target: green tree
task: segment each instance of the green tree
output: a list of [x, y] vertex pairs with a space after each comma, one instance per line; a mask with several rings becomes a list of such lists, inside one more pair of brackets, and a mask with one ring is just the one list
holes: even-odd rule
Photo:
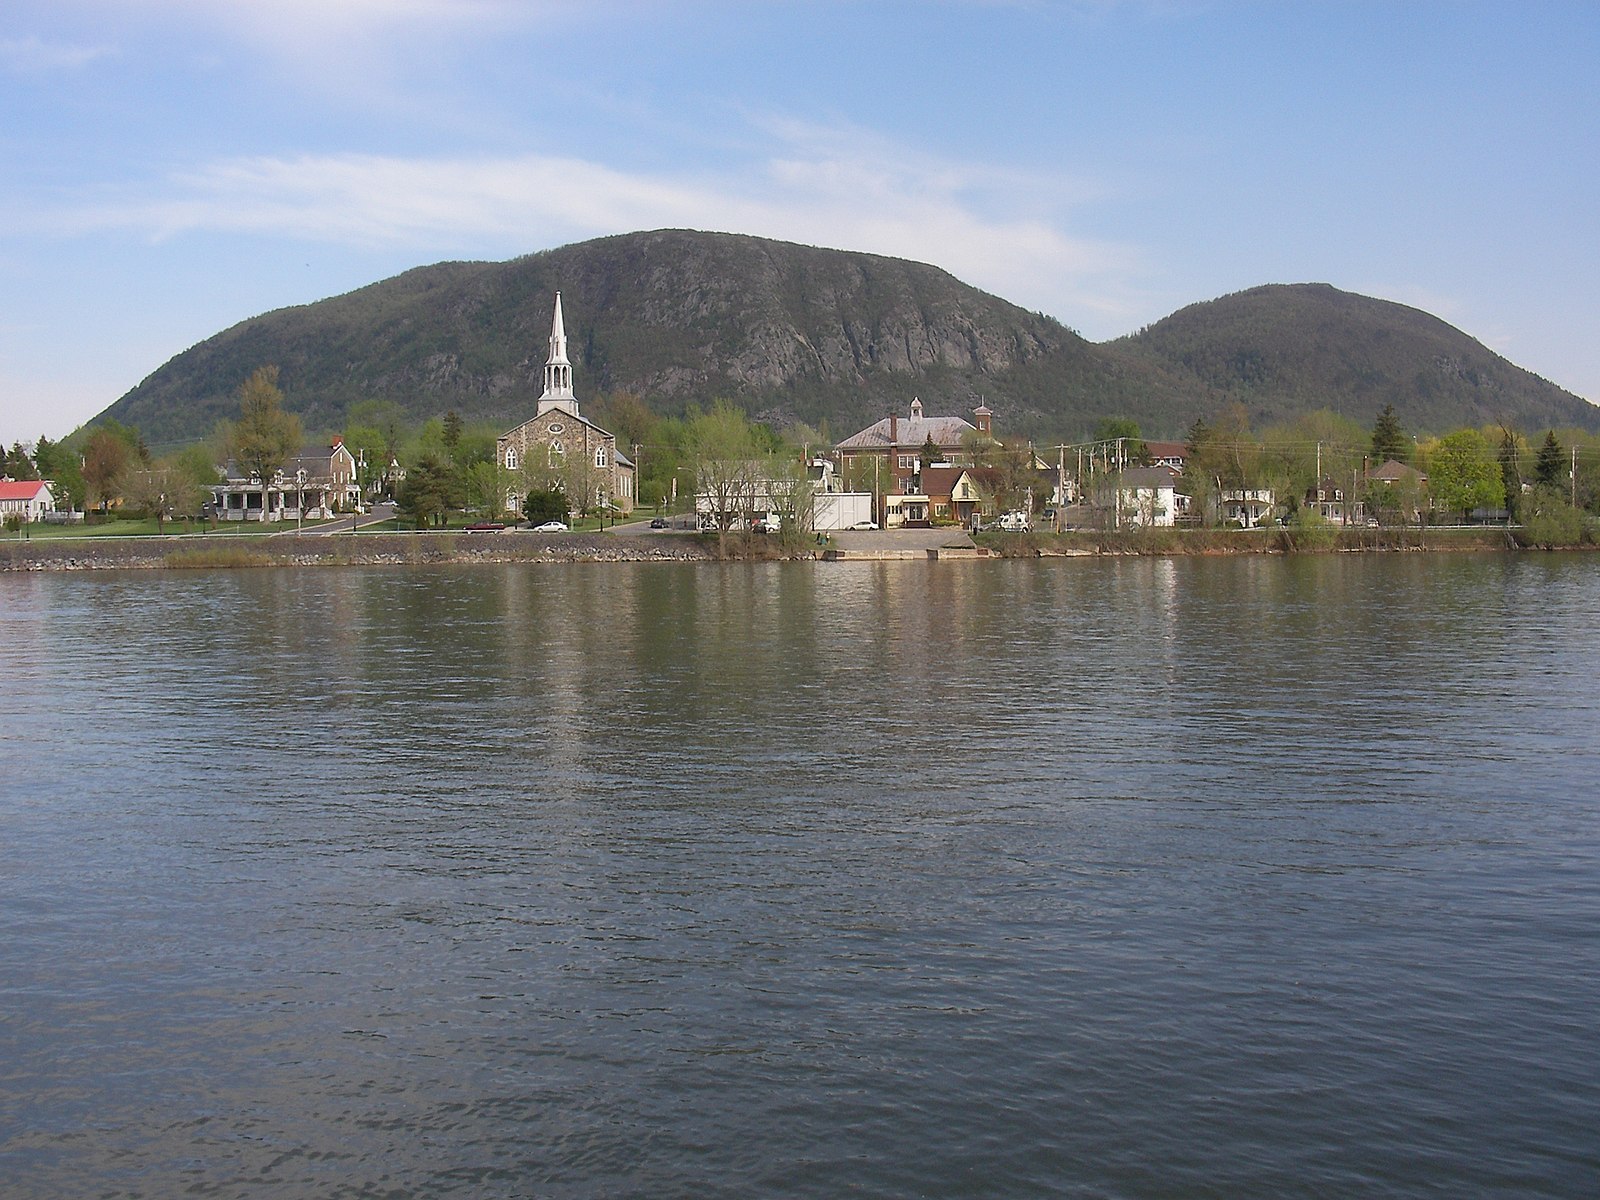
[[[1096, 441], [1117, 443], [1120, 448], [1120, 462], [1122, 466], [1149, 465], [1148, 447], [1142, 439], [1139, 424], [1135, 419], [1125, 418], [1103, 418], [1097, 425], [1094, 436]], [[1117, 457], [1118, 452], [1114, 451], [1112, 456]]]
[[399, 489], [397, 504], [402, 515], [419, 529], [444, 525], [450, 511], [462, 508], [464, 501], [463, 491], [459, 477], [452, 464], [435, 454], [427, 454], [409, 470]]
[[102, 513], [108, 512], [111, 501], [120, 497], [121, 481], [131, 462], [136, 460], [126, 441], [110, 429], [96, 429], [90, 436], [85, 446], [81, 471], [86, 488], [86, 503], [100, 505]]
[[158, 533], [164, 531], [165, 522], [175, 517], [192, 517], [199, 509], [205, 491], [185, 467], [168, 457], [145, 468], [128, 472], [126, 491], [128, 501], [157, 520]]
[[52, 482], [58, 500], [66, 499], [74, 509], [80, 509], [86, 504], [86, 485], [82, 475], [80, 455], [67, 444], [41, 437], [35, 447], [34, 460], [42, 478]]
[[21, 443], [17, 441], [4, 456], [4, 468], [0, 473], [15, 481], [33, 481], [41, 479], [35, 463]]
[[1392, 405], [1386, 405], [1376, 420], [1372, 432], [1372, 454], [1376, 466], [1391, 460], [1403, 463], [1411, 462], [1412, 443], [1406, 436]]
[[535, 488], [529, 490], [524, 498], [522, 511], [524, 516], [530, 524], [536, 525], [551, 521], [567, 521], [569, 516], [568, 502], [565, 493], [558, 488]]
[[594, 406], [597, 422], [616, 437], [619, 450], [636, 445], [653, 447], [662, 421], [637, 394], [625, 390], [597, 398]]
[[1516, 533], [1519, 544], [1549, 549], [1581, 545], [1588, 537], [1589, 529], [1582, 512], [1569, 504], [1566, 493], [1560, 488], [1541, 484], [1535, 486], [1525, 502], [1521, 529]]
[[756, 439], [745, 414], [727, 401], [718, 401], [709, 412], [696, 414], [688, 422], [688, 446], [694, 471], [696, 502], [709, 508], [717, 525], [719, 554], [725, 555], [727, 535], [735, 519], [749, 519], [752, 499], [753, 465], [758, 453]]
[[1520, 463], [1524, 450], [1522, 439], [1509, 425], [1501, 425], [1498, 459], [1501, 475], [1504, 504], [1512, 521], [1519, 520], [1523, 482]]
[[763, 470], [772, 510], [779, 515], [781, 523], [779, 533], [782, 543], [791, 549], [799, 546], [809, 534], [813, 525], [815, 492], [803, 457], [796, 451], [769, 455]]
[[243, 475], [259, 481], [263, 494], [261, 520], [265, 523], [268, 513], [267, 490], [284, 464], [302, 445], [302, 432], [299, 417], [282, 409], [283, 396], [277, 384], [278, 367], [264, 366], [255, 370], [239, 389], [240, 414], [237, 420], [224, 428], [222, 439], [229, 454]]
[[1437, 506], [1448, 512], [1460, 512], [1465, 518], [1473, 508], [1498, 508], [1505, 502], [1504, 485], [1492, 447], [1480, 431], [1466, 428], [1442, 438], [1432, 453], [1429, 466], [1429, 486]]
[[460, 443], [463, 431], [463, 421], [459, 414], [454, 409], [447, 411], [442, 422], [442, 442], [453, 458]]
[[475, 508], [491, 519], [498, 517], [506, 510], [507, 473], [496, 461], [477, 461], [462, 471], [465, 500], [468, 507]]
[[1537, 454], [1535, 475], [1538, 484], [1548, 487], [1557, 487], [1566, 482], [1569, 474], [1569, 466], [1566, 452], [1553, 430], [1549, 431]]

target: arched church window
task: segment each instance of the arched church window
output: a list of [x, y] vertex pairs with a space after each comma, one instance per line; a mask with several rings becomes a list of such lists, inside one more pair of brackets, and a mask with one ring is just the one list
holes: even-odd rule
[[606, 448], [602, 446], [595, 450], [595, 466], [598, 468], [604, 468], [607, 464]]
[[509, 470], [516, 470], [518, 465], [518, 457], [515, 449], [508, 447], [505, 453], [505, 467]]

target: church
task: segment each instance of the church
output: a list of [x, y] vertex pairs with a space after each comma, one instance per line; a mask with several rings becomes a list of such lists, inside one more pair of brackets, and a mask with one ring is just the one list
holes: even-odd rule
[[505, 497], [508, 510], [521, 513], [524, 498], [532, 489], [563, 490], [574, 513], [608, 508], [625, 513], [634, 510], [636, 492], [636, 467], [617, 447], [615, 436], [582, 417], [574, 391], [560, 295], [557, 291], [542, 394], [534, 417], [496, 439], [496, 460], [512, 480]]

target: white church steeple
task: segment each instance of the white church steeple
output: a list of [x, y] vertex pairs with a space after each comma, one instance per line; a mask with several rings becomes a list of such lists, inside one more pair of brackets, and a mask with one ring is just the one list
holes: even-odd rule
[[555, 295], [554, 313], [549, 344], [549, 357], [544, 368], [544, 389], [536, 412], [541, 415], [553, 407], [562, 407], [577, 417], [578, 409], [572, 385], [572, 368], [567, 352], [560, 292]]

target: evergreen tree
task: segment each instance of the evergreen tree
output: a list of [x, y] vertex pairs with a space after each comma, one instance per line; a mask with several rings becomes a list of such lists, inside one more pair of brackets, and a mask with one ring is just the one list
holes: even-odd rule
[[1504, 495], [1504, 504], [1512, 521], [1519, 520], [1523, 481], [1520, 468], [1520, 440], [1515, 432], [1508, 426], [1502, 424], [1502, 436], [1498, 456]]
[[40, 476], [35, 464], [22, 444], [18, 441], [4, 457], [4, 475], [15, 481], [29, 481], [38, 480]]
[[402, 514], [420, 529], [431, 525], [444, 526], [449, 510], [461, 508], [464, 502], [463, 487], [453, 464], [435, 454], [427, 454], [413, 467], [409, 469], [397, 495], [397, 504]]
[[1566, 452], [1557, 439], [1554, 431], [1550, 430], [1540, 448], [1536, 462], [1536, 478], [1539, 485], [1552, 487], [1559, 486], [1566, 481], [1568, 473], [1568, 462]]
[[1390, 460], [1406, 463], [1410, 461], [1411, 441], [1407, 438], [1391, 405], [1386, 405], [1376, 420], [1372, 433], [1372, 451], [1376, 466]]

